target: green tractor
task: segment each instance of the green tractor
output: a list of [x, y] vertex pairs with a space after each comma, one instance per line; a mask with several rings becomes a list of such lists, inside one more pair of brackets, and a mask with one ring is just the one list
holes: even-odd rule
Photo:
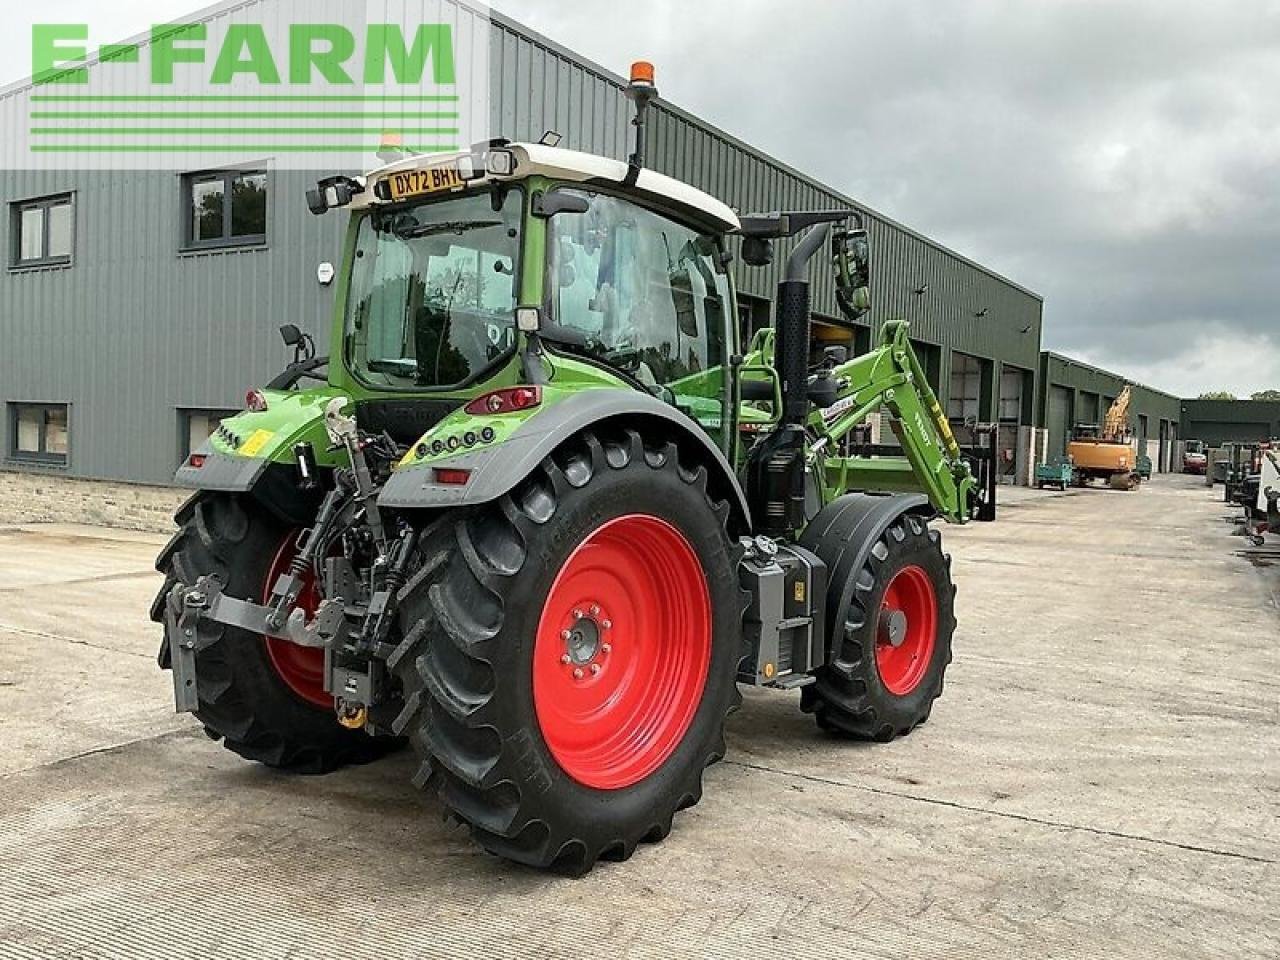
[[[715, 198], [644, 166], [645, 108], [657, 92], [643, 75], [627, 89], [636, 106], [636, 148], [628, 163], [535, 143], [487, 142], [455, 156], [405, 156], [362, 177], [327, 177], [307, 197], [315, 214], [347, 206], [350, 218], [328, 359], [293, 326], [282, 330], [296, 359], [182, 464], [175, 480], [198, 491], [175, 515], [179, 530], [157, 559], [167, 579], [151, 613], [165, 628], [159, 663], [172, 670], [176, 703], [237, 754], [278, 768], [314, 772], [373, 759], [407, 738], [419, 759], [416, 776], [489, 852], [523, 863], [577, 874], [667, 835], [676, 812], [699, 801], [703, 769], [725, 754], [724, 719], [740, 702], [737, 683], [800, 691], [801, 705], [825, 731], [885, 742], [927, 720], [951, 656], [954, 587], [932, 518], [964, 523], [977, 503], [974, 481], [909, 343], [904, 321], [885, 324], [878, 348], [851, 359], [839, 348], [810, 351], [809, 261], [828, 261], [847, 323], [868, 310], [868, 238], [853, 210], [739, 215]], [[738, 234], [746, 264], [770, 263], [777, 240], [796, 236], [777, 293], [775, 323], [741, 345], [728, 238]], [[855, 428], [886, 410], [904, 456], [859, 456]]]

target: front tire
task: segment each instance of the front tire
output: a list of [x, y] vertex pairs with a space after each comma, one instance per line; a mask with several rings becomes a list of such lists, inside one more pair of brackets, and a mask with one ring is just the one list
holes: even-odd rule
[[405, 640], [388, 662], [402, 683], [406, 705], [394, 728], [406, 733], [423, 761], [416, 780], [421, 786], [433, 775], [442, 804], [492, 853], [532, 866], [580, 875], [601, 859], [627, 859], [640, 841], [666, 837], [674, 814], [700, 800], [702, 770], [724, 754], [723, 722], [738, 700], [735, 677], [741, 653], [742, 599], [736, 577], [737, 549], [727, 533], [728, 505], [707, 495], [705, 469], [682, 467], [675, 443], [647, 448], [635, 431], [583, 434], [497, 502], [442, 519], [425, 538], [423, 565], [401, 594], [400, 613]]
[[935, 700], [941, 695], [946, 667], [951, 661], [951, 643], [956, 623], [954, 615], [954, 588], [950, 576], [950, 560], [941, 550], [940, 534], [919, 517], [907, 512], [895, 518], [877, 538], [859, 569], [852, 572], [851, 598], [837, 620], [831, 662], [816, 671], [816, 682], [802, 689], [801, 709], [813, 713], [820, 728], [848, 737], [886, 742], [927, 721]]
[[[195, 715], [212, 738], [222, 740], [226, 748], [249, 760], [300, 773], [322, 773], [348, 763], [363, 763], [383, 755], [394, 742], [344, 728], [337, 723], [332, 701], [323, 692], [323, 653], [232, 627], [222, 627], [217, 641], [196, 654], [198, 705]], [[174, 517], [180, 528], [159, 555], [155, 567], [167, 577], [151, 611], [151, 619], [163, 624], [166, 597], [176, 582], [192, 586], [202, 575], [217, 574], [229, 596], [263, 602], [277, 574], [288, 565], [297, 531], [285, 526], [256, 504], [231, 495], [199, 493], [186, 503]], [[300, 598], [304, 605], [310, 588]]]

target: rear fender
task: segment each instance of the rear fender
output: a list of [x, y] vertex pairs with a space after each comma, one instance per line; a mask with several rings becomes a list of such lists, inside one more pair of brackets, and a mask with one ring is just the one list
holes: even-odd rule
[[[509, 492], [569, 438], [596, 425], [626, 423], [643, 429], [646, 425], [663, 431], [687, 450], [693, 450], [708, 472], [708, 487], [714, 496], [729, 501], [733, 517], [731, 529], [745, 534], [750, 528], [750, 517], [745, 495], [723, 453], [696, 422], [663, 401], [635, 390], [594, 388], [574, 392], [542, 407], [494, 444], [473, 447], [451, 456], [437, 457], [425, 462], [406, 459], [383, 488], [378, 500], [379, 506], [402, 509], [436, 509], [487, 503]], [[443, 484], [436, 480], [436, 470], [470, 470], [468, 481], [462, 485]], [[442, 423], [437, 430], [447, 432], [466, 423], [451, 424], [451, 419]]]
[[173, 478], [176, 485], [192, 489], [228, 493], [249, 493], [287, 522], [301, 525], [312, 519], [320, 494], [308, 494], [298, 489], [294, 474], [294, 444], [310, 442], [319, 467], [338, 467], [343, 456], [340, 451], [331, 451], [323, 420], [324, 407], [333, 398], [347, 395], [327, 387], [303, 391], [262, 391], [267, 401], [267, 409], [260, 412], [245, 411], [222, 421], [221, 427], [180, 465]]

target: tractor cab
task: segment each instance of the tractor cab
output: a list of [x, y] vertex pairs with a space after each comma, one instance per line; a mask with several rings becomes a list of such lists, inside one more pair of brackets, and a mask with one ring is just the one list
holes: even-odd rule
[[735, 213], [712, 197], [651, 170], [633, 171], [626, 163], [540, 144], [493, 141], [461, 155], [402, 158], [337, 191], [320, 186], [317, 200], [343, 198], [352, 209], [339, 382], [356, 391], [442, 398], [489, 384], [499, 388], [527, 381], [551, 392], [604, 383], [646, 391], [719, 433], [724, 414], [720, 377], [734, 345], [734, 292], [722, 238], [739, 227]]

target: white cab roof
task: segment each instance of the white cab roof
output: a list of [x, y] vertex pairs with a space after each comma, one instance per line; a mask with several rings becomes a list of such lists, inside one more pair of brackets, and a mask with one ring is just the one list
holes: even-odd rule
[[[628, 163], [606, 157], [539, 144], [509, 143], [492, 149], [509, 151], [516, 160], [514, 171], [507, 175], [486, 174], [478, 183], [515, 180], [537, 175], [572, 182], [594, 181], [621, 184], [629, 171]], [[699, 220], [709, 221], [724, 232], [736, 231], [740, 225], [736, 213], [728, 206], [710, 195], [687, 184], [649, 169], [640, 169], [634, 189], [661, 199], [677, 208], [683, 208]], [[413, 156], [371, 171], [366, 177], [366, 193], [353, 205], [364, 206], [373, 203], [373, 189], [376, 183], [398, 172], [446, 164], [470, 153]]]

